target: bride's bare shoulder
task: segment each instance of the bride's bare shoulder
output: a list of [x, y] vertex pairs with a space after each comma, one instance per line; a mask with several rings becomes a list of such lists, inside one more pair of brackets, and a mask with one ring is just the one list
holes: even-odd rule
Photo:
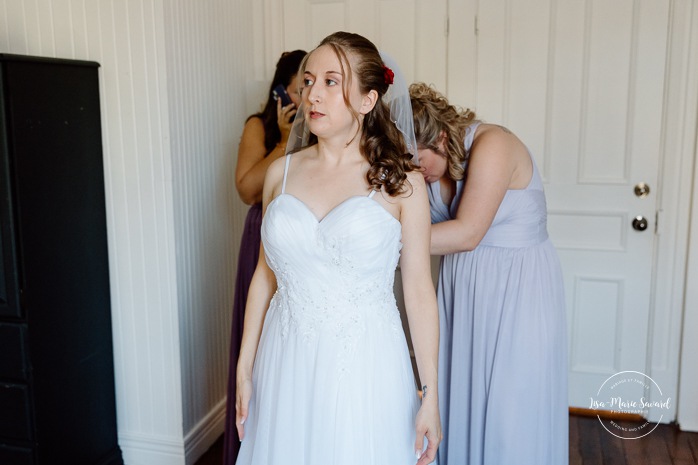
[[281, 182], [282, 179], [287, 156], [282, 156], [271, 163], [267, 169], [265, 176], [264, 185], [269, 185], [273, 186]]

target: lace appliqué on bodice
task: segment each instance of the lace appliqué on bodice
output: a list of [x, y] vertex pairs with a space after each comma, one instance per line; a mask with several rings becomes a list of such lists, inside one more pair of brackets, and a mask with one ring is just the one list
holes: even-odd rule
[[346, 373], [357, 345], [370, 325], [385, 325], [395, 337], [402, 337], [402, 327], [393, 292], [394, 274], [399, 257], [401, 228], [399, 222], [374, 200], [367, 197], [352, 197], [337, 207], [319, 222], [302, 201], [289, 194], [282, 194], [269, 205], [262, 227], [262, 234], [267, 262], [277, 277], [277, 290], [272, 300], [268, 317], [279, 318], [282, 338], [298, 337], [306, 344], [314, 344], [322, 337], [335, 339], [337, 349], [337, 368], [342, 375]]

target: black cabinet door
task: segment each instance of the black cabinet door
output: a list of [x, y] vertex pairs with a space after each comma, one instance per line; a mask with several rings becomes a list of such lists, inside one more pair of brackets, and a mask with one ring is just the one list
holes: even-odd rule
[[0, 206], [3, 216], [2, 238], [4, 287], [0, 287], [0, 334], [0, 347], [7, 347], [17, 340], [26, 350], [26, 357], [20, 360], [10, 356], [0, 366], [0, 381], [6, 381], [6, 390], [0, 393], [0, 401], [16, 406], [7, 424], [0, 422], [0, 457], [9, 452], [22, 457], [28, 451], [36, 465], [64, 463], [79, 465], [122, 463], [117, 441], [104, 178], [102, 148], [98, 69], [97, 63], [0, 55], [3, 129], [4, 133], [0, 177], [3, 181]]
[[[16, 266], [14, 235], [14, 223], [12, 217], [9, 148], [9, 134], [6, 130], [6, 121], [4, 109], [5, 105], [4, 93], [0, 91], [0, 317], [20, 317], [18, 277]], [[0, 72], [0, 89], [4, 88], [4, 78]]]

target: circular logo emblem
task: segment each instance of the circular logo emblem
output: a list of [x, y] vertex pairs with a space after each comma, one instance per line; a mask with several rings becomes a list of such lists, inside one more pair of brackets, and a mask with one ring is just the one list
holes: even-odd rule
[[[640, 372], [634, 371], [622, 371], [611, 376], [601, 385], [595, 397], [591, 398], [590, 408], [594, 410], [603, 410], [605, 414], [598, 414], [597, 417], [602, 426], [611, 434], [622, 439], [639, 439], [649, 434], [654, 430], [671, 407], [671, 398], [664, 396], [658, 384], [650, 377]], [[661, 411], [660, 418], [655, 422], [646, 420], [650, 408]]]

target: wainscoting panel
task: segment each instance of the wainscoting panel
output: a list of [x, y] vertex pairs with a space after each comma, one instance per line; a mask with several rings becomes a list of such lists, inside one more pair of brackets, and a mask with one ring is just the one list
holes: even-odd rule
[[233, 183], [237, 144], [247, 115], [246, 87], [252, 62], [252, 4], [240, 1], [84, 0], [0, 0], [0, 52], [89, 60], [99, 62], [105, 171], [119, 438], [128, 465], [168, 465], [192, 463], [222, 431], [227, 379], [230, 319], [238, 245], [247, 208], [238, 199]]

